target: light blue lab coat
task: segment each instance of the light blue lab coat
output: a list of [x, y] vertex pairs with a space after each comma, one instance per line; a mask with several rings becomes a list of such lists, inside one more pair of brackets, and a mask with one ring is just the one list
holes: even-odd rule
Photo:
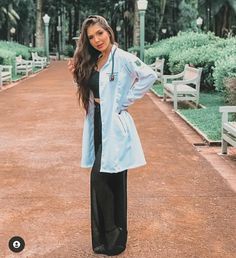
[[[133, 120], [131, 116], [125, 109], [129, 106], [136, 100], [144, 96], [144, 95], [154, 83], [157, 77], [154, 71], [135, 56], [118, 48], [113, 44], [112, 50], [105, 65], [101, 68], [99, 76], [99, 85], [100, 101], [102, 128], [102, 145], [101, 168], [101, 172], [116, 173], [125, 170], [141, 166], [146, 164], [145, 158], [137, 131]], [[81, 167], [87, 168], [92, 167], [95, 160], [94, 143], [94, 98], [91, 91], [90, 96], [89, 111], [85, 118], [84, 124], [82, 144], [82, 152]], [[110, 82], [109, 77], [112, 71], [112, 52], [117, 48], [114, 57], [114, 80]], [[142, 111], [145, 112], [145, 106]]]

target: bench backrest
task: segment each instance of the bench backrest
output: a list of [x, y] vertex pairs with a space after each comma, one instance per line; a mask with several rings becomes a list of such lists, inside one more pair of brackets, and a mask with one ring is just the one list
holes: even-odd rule
[[160, 59], [157, 57], [155, 61], [155, 68], [161, 70], [163, 70], [164, 66], [164, 63], [165, 59]]
[[202, 71], [202, 68], [198, 68], [190, 67], [189, 65], [185, 65], [184, 73], [183, 78], [183, 80], [193, 80], [193, 82], [191, 82], [197, 86], [195, 87], [200, 87], [200, 83]]
[[30, 53], [32, 54], [32, 60], [38, 59], [37, 58], [37, 53], [35, 52]]
[[159, 57], [156, 57], [155, 62], [150, 65], [149, 66], [156, 72], [158, 76], [158, 80], [162, 81], [162, 79], [164, 71], [164, 65], [165, 59], [159, 59]]
[[23, 59], [22, 61], [22, 55], [20, 55], [16, 57], [16, 64], [22, 63]]

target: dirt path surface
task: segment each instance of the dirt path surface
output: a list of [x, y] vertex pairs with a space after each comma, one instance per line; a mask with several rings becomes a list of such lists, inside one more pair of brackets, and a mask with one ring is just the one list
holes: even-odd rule
[[[83, 119], [83, 112], [79, 110], [71, 77], [67, 70], [66, 62], [53, 62], [48, 69], [33, 77], [23, 81], [17, 85], [0, 93], [0, 257], [21, 257], [40, 258], [103, 257], [103, 255], [94, 255], [91, 249], [90, 228], [89, 178], [90, 171], [80, 168], [81, 142]], [[133, 105], [129, 111], [133, 116], [140, 134], [148, 165], [128, 172], [128, 223], [129, 237], [126, 251], [118, 257], [147, 258], [220, 257], [224, 258], [235, 257], [236, 251], [236, 194], [225, 180], [218, 172], [186, 139], [151, 99], [148, 95]], [[25, 241], [25, 249], [19, 253], [14, 253], [8, 249], [8, 240], [14, 236], [21, 236]]]

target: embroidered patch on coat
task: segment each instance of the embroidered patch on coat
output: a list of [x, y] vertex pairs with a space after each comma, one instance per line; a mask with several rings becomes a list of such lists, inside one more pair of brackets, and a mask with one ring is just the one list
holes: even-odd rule
[[136, 60], [135, 63], [137, 66], [141, 66], [141, 62], [138, 60]]

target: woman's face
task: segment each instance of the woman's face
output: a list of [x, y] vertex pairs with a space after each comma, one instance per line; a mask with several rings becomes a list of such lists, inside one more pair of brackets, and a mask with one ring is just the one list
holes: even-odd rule
[[110, 46], [111, 45], [110, 36], [108, 32], [104, 29], [97, 23], [98, 24], [90, 25], [87, 30], [87, 34], [90, 44], [97, 50], [101, 52], [105, 52]]

